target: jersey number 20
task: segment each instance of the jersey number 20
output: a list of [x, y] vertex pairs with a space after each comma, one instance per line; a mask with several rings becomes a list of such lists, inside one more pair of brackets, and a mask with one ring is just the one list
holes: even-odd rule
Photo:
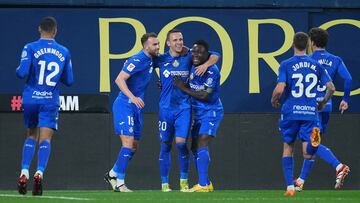
[[[46, 85], [51, 86], [55, 86], [56, 84], [56, 82], [50, 80], [54, 77], [59, 73], [59, 67], [58, 63], [55, 62], [51, 62], [47, 64], [47, 69], [48, 71], [52, 71], [48, 76], [47, 74], [45, 81]], [[45, 84], [44, 83], [44, 77], [46, 65], [46, 61], [40, 60], [38, 64], [40, 65], [40, 71], [38, 84], [41, 85]]]
[[[305, 96], [309, 98], [313, 98], [316, 97], [316, 93], [311, 93], [311, 90], [316, 86], [318, 82], [318, 78], [316, 74], [310, 73], [305, 76], [305, 82], [307, 83], [311, 82], [310, 83], [305, 89]], [[292, 79], [297, 79], [295, 86], [296, 87], [298, 88], [298, 91], [294, 90], [291, 91], [293, 97], [298, 98], [303, 96], [304, 92], [304, 85], [303, 81], [304, 77], [302, 74], [298, 73], [292, 75]]]

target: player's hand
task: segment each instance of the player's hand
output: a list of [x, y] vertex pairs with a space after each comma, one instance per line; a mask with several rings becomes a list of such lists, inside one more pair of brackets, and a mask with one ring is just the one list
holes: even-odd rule
[[160, 80], [159, 79], [156, 83], [158, 88], [161, 90], [162, 90], [162, 85]]
[[197, 66], [195, 69], [195, 74], [198, 76], [203, 76], [203, 74], [207, 71], [208, 67], [205, 65], [204, 64]]
[[139, 97], [134, 97], [130, 99], [132, 103], [133, 103], [140, 109], [144, 108], [145, 104], [141, 98]]
[[339, 106], [339, 112], [340, 110], [342, 115], [344, 111], [348, 109], [348, 103], [346, 101], [342, 100]]
[[173, 84], [179, 88], [179, 89], [183, 89], [186, 88], [185, 83], [179, 78], [181, 77], [176, 76], [174, 77], [173, 78]]
[[278, 108], [282, 105], [279, 103], [279, 100], [271, 100], [272, 105], [274, 108]]
[[318, 101], [318, 105], [317, 108], [319, 112], [323, 111], [324, 107], [326, 103], [323, 102], [323, 99], [322, 101]]

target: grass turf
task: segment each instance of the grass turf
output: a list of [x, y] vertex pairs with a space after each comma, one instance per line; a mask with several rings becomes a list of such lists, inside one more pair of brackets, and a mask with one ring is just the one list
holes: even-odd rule
[[117, 193], [110, 191], [56, 191], [45, 191], [42, 197], [33, 197], [30, 190], [27, 195], [20, 195], [15, 191], [0, 191], [0, 202], [8, 203], [17, 202], [26, 203], [49, 202], [53, 203], [76, 202], [91, 202], [102, 203], [123, 202], [127, 203], [138, 202], [190, 202], [195, 203], [234, 202], [265, 202], [269, 203], [294, 202], [316, 203], [349, 202], [360, 203], [360, 190], [343, 190], [339, 191], [331, 190], [309, 190], [297, 193], [295, 197], [283, 197], [283, 191], [277, 190], [218, 190], [212, 193], [183, 193], [177, 192], [163, 193], [159, 191], [137, 191], [133, 193]]

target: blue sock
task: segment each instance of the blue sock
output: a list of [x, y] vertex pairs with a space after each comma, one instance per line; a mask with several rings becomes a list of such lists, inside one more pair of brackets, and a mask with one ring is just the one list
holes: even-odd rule
[[131, 149], [126, 147], [122, 147], [118, 155], [118, 157], [116, 163], [115, 162], [116, 167], [113, 168], [114, 170], [117, 174], [117, 179], [125, 180], [125, 174], [128, 164], [131, 154], [132, 150]]
[[180, 172], [180, 179], [188, 179], [189, 164], [190, 164], [189, 156], [189, 152], [187, 146], [185, 142], [179, 142], [181, 143], [176, 143], [176, 146], [178, 150], [178, 160]]
[[[119, 170], [116, 164], [116, 162], [115, 162], [112, 169], [114, 171], [117, 173], [119, 173]], [[131, 151], [129, 155], [130, 155], [129, 161], [132, 159], [135, 153], [135, 151]], [[120, 151], [119, 153], [118, 157], [120, 155]]]
[[316, 153], [318, 149], [318, 147], [311, 146], [313, 145], [309, 142], [308, 143], [306, 149], [306, 153], [307, 155], [311, 155], [311, 156], [315, 154], [316, 154]]
[[304, 160], [301, 172], [299, 177], [305, 181], [307, 179], [308, 175], [310, 172], [313, 166], [315, 159], [315, 157], [311, 158], [313, 159], [304, 159]]
[[29, 167], [33, 158], [35, 150], [36, 142], [35, 140], [31, 138], [27, 138], [24, 143], [23, 145], [22, 160], [21, 165], [22, 169], [29, 169]]
[[295, 184], [292, 182], [294, 181], [293, 174], [293, 167], [294, 163], [292, 155], [291, 157], [283, 157], [282, 160], [283, 172], [287, 186]]
[[161, 146], [159, 158], [160, 171], [161, 181], [163, 183], [168, 183], [170, 169], [171, 163], [171, 158], [170, 153], [172, 145], [170, 144], [161, 143]]
[[38, 152], [38, 165], [37, 170], [44, 172], [45, 169], [47, 165], [50, 155], [51, 149], [51, 145], [49, 141], [45, 140], [44, 139], [41, 143], [40, 141]]
[[208, 168], [210, 163], [210, 159], [208, 147], [203, 147], [198, 149], [198, 156], [197, 163], [198, 169], [199, 183], [202, 187], [203, 186], [207, 185], [208, 181]]
[[321, 144], [318, 147], [318, 149], [316, 155], [318, 156], [329, 164], [334, 168], [336, 169], [336, 168], [340, 163], [339, 161], [331, 151], [330, 149], [329, 149], [325, 146]]

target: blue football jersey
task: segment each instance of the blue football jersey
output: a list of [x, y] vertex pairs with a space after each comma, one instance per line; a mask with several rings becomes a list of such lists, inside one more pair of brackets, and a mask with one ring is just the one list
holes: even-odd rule
[[323, 66], [308, 56], [304, 55], [296, 55], [284, 61], [280, 65], [278, 78], [278, 82], [282, 82], [286, 83], [284, 95], [284, 102], [281, 110], [282, 116], [282, 120], [317, 120], [317, 87], [319, 84], [323, 85], [332, 80], [327, 73]]
[[[318, 50], [314, 52], [313, 53], [310, 57], [317, 61], [322, 65], [324, 66], [324, 67], [333, 81], [338, 73], [344, 80], [344, 95], [343, 99], [347, 102], [350, 96], [351, 82], [352, 78], [346, 67], [343, 61], [340, 57], [331, 54], [325, 50]], [[325, 96], [326, 92], [326, 87], [324, 86], [318, 86], [318, 99], [321, 100]], [[325, 112], [330, 112], [332, 109], [332, 100], [330, 99], [328, 103], [326, 105], [324, 109]]]
[[23, 93], [23, 104], [52, 104], [59, 105], [59, 96], [60, 92], [59, 87], [59, 81], [60, 81], [69, 87], [73, 82], [73, 74], [70, 54], [67, 48], [59, 44], [53, 39], [42, 38], [37, 41], [25, 45], [22, 52], [20, 65], [16, 70], [16, 75], [20, 78], [27, 78]]
[[201, 116], [201, 113], [205, 111], [212, 110], [219, 110], [223, 109], [223, 107], [219, 96], [220, 84], [220, 73], [218, 67], [215, 65], [211, 65], [203, 76], [197, 76], [195, 73], [195, 66], [192, 66], [190, 75], [190, 79], [189, 84], [190, 84], [190, 88], [195, 91], [206, 91], [208, 87], [209, 88], [213, 89], [209, 96], [209, 100], [207, 101], [202, 101], [194, 98], [190, 99], [192, 100], [192, 106], [194, 110], [195, 114], [195, 116]]
[[[129, 74], [130, 76], [131, 77], [126, 80], [126, 83], [129, 89], [133, 94], [135, 96], [144, 99], [144, 97], [145, 91], [150, 81], [152, 72], [153, 70], [153, 62], [151, 57], [146, 55], [144, 51], [140, 51], [125, 62], [123, 67], [122, 70], [123, 71]], [[128, 99], [128, 97], [120, 91], [119, 96], [123, 98], [124, 99]]]
[[192, 58], [190, 50], [187, 54], [173, 57], [168, 50], [165, 54], [163, 54], [156, 58], [155, 62], [155, 66], [159, 67], [160, 77], [162, 88], [160, 96], [160, 103], [159, 103], [162, 108], [167, 108], [171, 109], [175, 108], [178, 110], [188, 108], [190, 108], [190, 96], [179, 89], [173, 84], [173, 77], [176, 76], [180, 77], [183, 82], [186, 83], [188, 82], [189, 75], [192, 64]]

